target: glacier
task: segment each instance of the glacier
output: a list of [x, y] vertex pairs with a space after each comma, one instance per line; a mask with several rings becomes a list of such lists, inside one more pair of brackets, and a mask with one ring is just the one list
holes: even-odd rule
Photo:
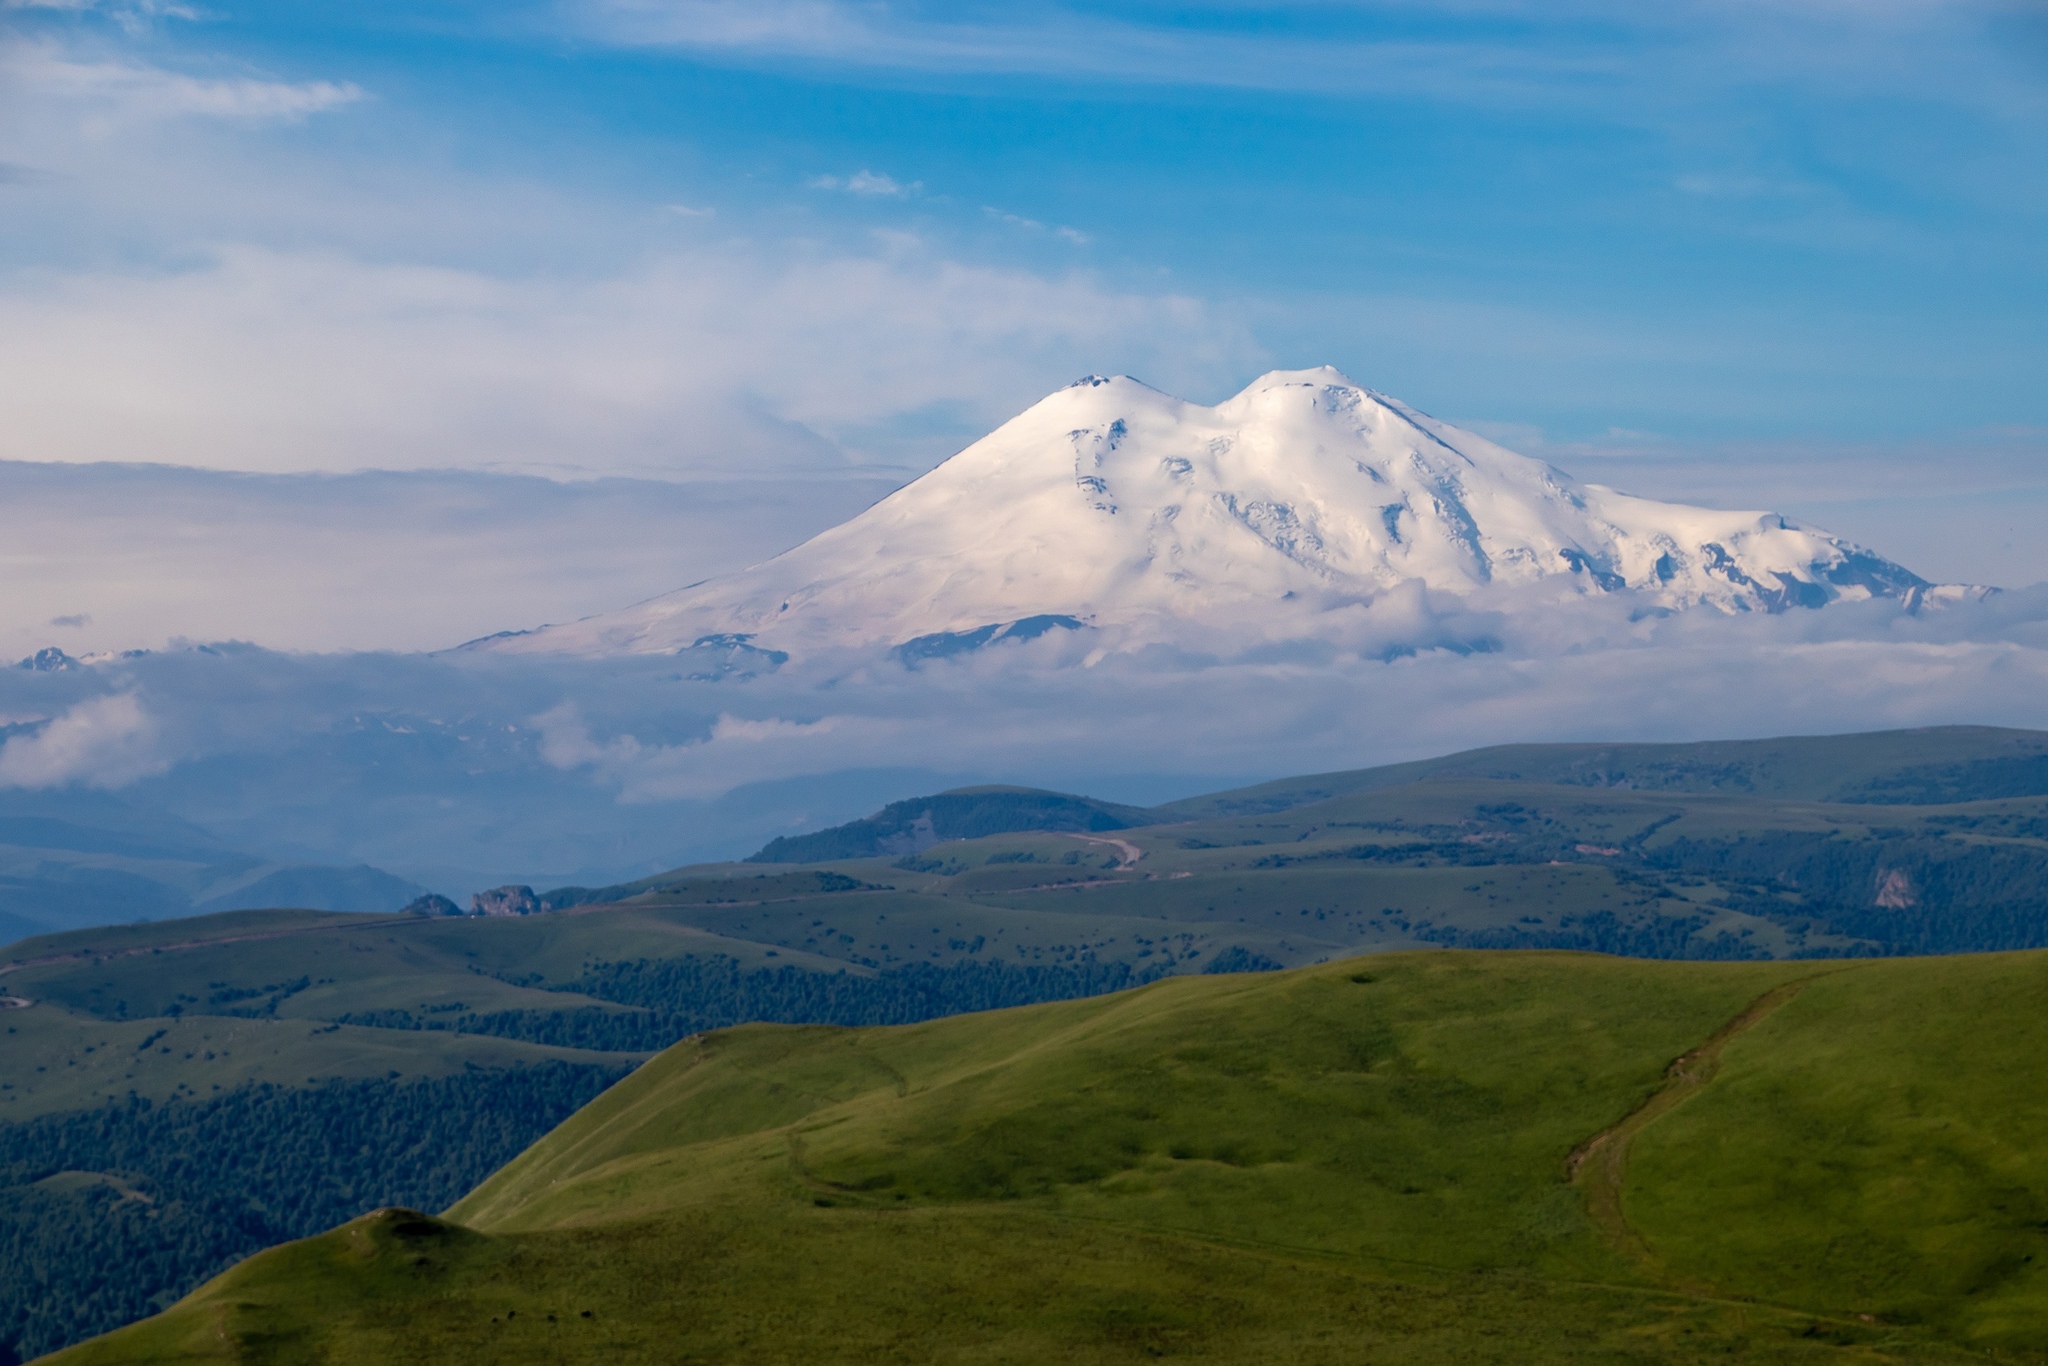
[[1006, 641], [1086, 633], [1094, 653], [1199, 642], [1205, 647], [1338, 638], [1363, 614], [1426, 597], [1433, 618], [1452, 608], [1513, 612], [1583, 600], [1611, 600], [1635, 619], [1692, 611], [1776, 614], [1844, 602], [1894, 599], [1910, 610], [1970, 591], [1931, 583], [1866, 548], [1772, 512], [1728, 511], [1654, 501], [1577, 480], [1556, 467], [1439, 420], [1327, 368], [1271, 372], [1215, 407], [1179, 400], [1126, 376], [1091, 376], [1061, 389], [859, 515], [762, 564], [581, 621], [494, 636], [464, 649], [590, 657], [750, 651], [748, 658], [885, 648], [908, 664]]

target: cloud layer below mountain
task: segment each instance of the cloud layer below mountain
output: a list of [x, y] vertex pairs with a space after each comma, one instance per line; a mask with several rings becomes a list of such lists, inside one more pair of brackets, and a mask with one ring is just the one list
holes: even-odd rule
[[[1578, 739], [1691, 739], [1960, 723], [2048, 727], [2048, 587], [1913, 617], [1880, 602], [1748, 618], [1692, 614], [1649, 624], [1592, 609], [1499, 616], [1499, 651], [1469, 656], [1436, 649], [1390, 659], [1350, 652], [1221, 660], [1155, 653], [1081, 666], [1062, 633], [909, 669], [883, 658], [821, 660], [748, 682], [691, 682], [667, 659], [591, 662], [414, 655], [287, 656], [249, 648], [173, 651], [78, 671], [0, 673], [0, 711], [9, 719], [0, 782], [43, 791], [86, 783], [208, 827], [239, 847], [281, 858], [372, 863], [457, 891], [514, 876], [538, 882], [620, 877], [688, 861], [741, 855], [775, 834], [844, 820], [893, 799], [961, 782], [1016, 781], [1144, 802], [1275, 775], [1369, 765], [1497, 742]], [[1413, 628], [1446, 607], [1423, 603]]]

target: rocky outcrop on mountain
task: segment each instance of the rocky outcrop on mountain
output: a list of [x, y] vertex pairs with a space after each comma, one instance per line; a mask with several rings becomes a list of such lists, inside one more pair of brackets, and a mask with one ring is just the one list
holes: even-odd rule
[[479, 916], [517, 916], [538, 913], [543, 909], [532, 887], [521, 885], [506, 885], [473, 894], [471, 914]]

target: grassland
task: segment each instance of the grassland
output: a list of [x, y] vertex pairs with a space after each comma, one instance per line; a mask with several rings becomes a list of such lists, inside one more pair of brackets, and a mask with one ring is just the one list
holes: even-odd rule
[[[1939, 1361], [2042, 1358], [2047, 1354], [2048, 1154], [2048, 954], [2016, 954], [1856, 963], [1660, 963], [1566, 954], [1397, 953], [1283, 973], [1172, 979], [1120, 995], [873, 1030], [750, 1026], [685, 1040], [599, 1098], [438, 1219], [391, 1212], [253, 1258], [166, 1313], [56, 1357], [67, 1366], [116, 1361], [1128, 1361], [1167, 1355], [1230, 1361]], [[1612, 1157], [1616, 1196], [1605, 1218], [1585, 1180], [1588, 1147]]]
[[1613, 790], [1680, 792], [1830, 803], [1946, 803], [2048, 793], [2048, 736], [2041, 732], [1982, 726], [1947, 726], [1870, 733], [1684, 743], [1589, 743], [1502, 745], [1373, 769], [1300, 776], [1188, 799], [1155, 809], [1159, 819], [1177, 821], [1275, 812], [1346, 796], [1423, 782], [1505, 781]]
[[[1639, 980], [1575, 1023], [1496, 1013], [1495, 1032], [1595, 1039], [1641, 1029], [1655, 1065], [1690, 1058], [1673, 1077], [1641, 1076], [1633, 1099], [1509, 1049], [1515, 1067], [1589, 1100], [1586, 1112], [1531, 1109], [1470, 1068], [1471, 1036], [1447, 1044], [1473, 1115], [1517, 1116], [1556, 1163], [1579, 1151], [1575, 1191], [1491, 1154], [1459, 1165], [1451, 1099], [1411, 1088], [1435, 1067], [1416, 1021], [1379, 1036], [1311, 1010], [1300, 1027], [1365, 1051], [1352, 1082], [1395, 1108], [1351, 1112], [1336, 1064], [1281, 1033], [1236, 1044], [1183, 1008], [1168, 1031], [1214, 1032], [1215, 1060], [1144, 1064], [1156, 1097], [1115, 1069], [1084, 1087], [1111, 1110], [1026, 1104], [1027, 1094], [1062, 1095], [1069, 1072], [1030, 1072], [1025, 1053], [1076, 1061], [1055, 1038], [991, 1055], [1025, 1090], [1003, 1094], [1000, 1123], [910, 1106], [924, 1075], [879, 1046], [832, 1044], [787, 1076], [721, 1033], [734, 1061], [697, 1071], [717, 1113], [746, 1120], [718, 1142], [761, 1142], [800, 1180], [789, 1205], [612, 1190], [583, 1214], [473, 1214], [490, 1239], [427, 1240], [460, 1263], [539, 1238], [536, 1288], [561, 1274], [558, 1215], [592, 1237], [590, 1257], [670, 1257], [684, 1243], [636, 1244], [649, 1219], [772, 1262], [733, 1228], [841, 1249], [860, 1243], [867, 1215], [920, 1219], [930, 1241], [1099, 1238], [1084, 1255], [1146, 1265], [1149, 1257], [1307, 1259], [1389, 1314], [1392, 1267], [1409, 1291], [1498, 1306], [1503, 1276], [1550, 1306], [1595, 1284], [1616, 1346], [1662, 1333], [1628, 1308], [1649, 1293], [1723, 1348], [1743, 1337], [1722, 1297], [1774, 1303], [1775, 1323], [1958, 1344], [2032, 1340], [2029, 1248], [1976, 1251], [1980, 1223], [2041, 1224], [2026, 1147], [1993, 1126], [1930, 1157], [1913, 1125], [1958, 1134], [1942, 1085], [1836, 1059], [1791, 1071], [1792, 1049], [1754, 1073], [1750, 1051], [1868, 977], [1814, 978], [1844, 956], [2048, 945], [2048, 737], [2020, 731], [1952, 730], [1701, 746], [1519, 746], [1357, 774], [1318, 775], [1144, 812], [1084, 803], [1091, 829], [996, 832], [884, 856], [696, 866], [610, 888], [556, 888], [543, 915], [494, 920], [274, 910], [125, 925], [20, 942], [0, 953], [0, 1120], [74, 1126], [106, 1105], [237, 1100], [253, 1084], [378, 1096], [395, 1118], [377, 1131], [402, 1148], [410, 1084], [448, 1089], [470, 1077], [523, 1096], [520, 1067], [553, 1060], [614, 1072], [682, 1035], [739, 1020], [903, 1020], [1211, 970], [1353, 961], [1352, 976], [1433, 947], [1587, 949], [1645, 957], [1779, 961]], [[1924, 1207], [1888, 1188], [1830, 1200], [1915, 1210], [1912, 1234], [1782, 1230], [1767, 1215], [1831, 1175], [1874, 1183], [1922, 1161], [1961, 1173]], [[903, 1087], [891, 1124], [915, 1122], [955, 1145], [923, 1166], [784, 1130], [830, 1100], [842, 1138], [895, 1102], [847, 1086]], [[898, 849], [948, 830], [993, 829], [1011, 818], [966, 791], [941, 823], [916, 801], [808, 848]], [[45, 1234], [86, 1218], [116, 1250], [138, 1202], [93, 1205], [24, 1157], [0, 1195], [42, 1213]], [[169, 1191], [105, 1143], [61, 1163], [85, 1191]], [[190, 1256], [166, 1262], [138, 1303], [180, 1292], [217, 1266], [232, 1198]], [[1658, 1035], [1646, 981], [1739, 984]], [[1262, 1068], [1325, 1078], [1280, 1101], [1252, 1101], [1212, 1077], [1259, 1077]], [[1900, 964], [1899, 1000], [1939, 1016], [1956, 981]], [[1157, 987], [1165, 1001], [1263, 1000], [1244, 979]], [[1253, 1310], [1223, 1300], [1190, 1351], [1254, 1351], [1224, 1329]], [[1031, 1337], [1030, 1294], [1002, 1313], [1039, 1354], [1095, 1352], [1077, 1337]], [[1832, 1146], [1853, 1110], [1845, 1084], [1890, 1096], [1849, 1147]], [[1367, 1115], [1380, 1165], [1368, 1179], [1337, 1137], [1358, 1131], [1331, 1115]], [[2000, 1020], [2025, 1018], [2025, 974], [2016, 988], [1970, 977]], [[1834, 1027], [1886, 1037], [1902, 1057], [1927, 1041], [1884, 1034], [1858, 996]], [[1486, 1019], [1464, 997], [1423, 995], [1415, 1018]], [[1034, 820], [1078, 799], [996, 792]], [[0, 1270], [26, 1287], [42, 1254], [15, 1252]], [[1714, 1173], [1711, 1185], [1642, 1183], [1665, 1169]], [[1086, 1033], [1100, 1003], [1042, 1017]], [[1480, 1189], [1479, 1170], [1512, 1172], [1516, 1198]], [[1156, 1158], [1119, 1168], [1103, 1134]], [[1723, 1106], [1737, 1107], [1681, 1150], [1669, 1146]], [[263, 1113], [301, 1125], [315, 1111], [280, 1100]], [[827, 1254], [805, 1296], [834, 1295]], [[1337, 1339], [1380, 1331], [1338, 1314]], [[1451, 1355], [1492, 1350], [1461, 1328]], [[1067, 1167], [1033, 1168], [1025, 1152], [1062, 1154]], [[9, 1290], [0, 1295], [0, 1345], [11, 1338]], [[1722, 1200], [1748, 1208], [1743, 1221], [1716, 1223]], [[1273, 1181], [1289, 1169], [1313, 1174], [1299, 1190]], [[648, 1344], [682, 1331], [648, 1321]], [[555, 1194], [594, 1190], [580, 1172]], [[1344, 1209], [1348, 1243], [1324, 1227]], [[1950, 1310], [1991, 1305], [1967, 1326]], [[1783, 1275], [1814, 1293], [1778, 1294]]]
[[711, 864], [613, 889], [586, 904], [539, 916], [485, 920], [255, 911], [47, 936], [11, 945], [0, 965], [0, 992], [36, 1008], [1, 1012], [16, 1044], [0, 1056], [0, 1117], [17, 1117], [119, 1097], [205, 1094], [243, 1082], [443, 1072], [554, 1056], [521, 1042], [446, 1031], [366, 1030], [351, 1022], [408, 1015], [421, 1020], [627, 1008], [574, 990], [594, 964], [721, 955], [743, 965], [865, 974], [919, 964], [1077, 965], [1121, 962], [1142, 973], [1195, 971], [1235, 951], [1248, 961], [1290, 965], [1428, 946], [1579, 947], [1650, 956], [1778, 959], [1892, 951], [1894, 933], [1906, 948], [2004, 948], [2048, 941], [2048, 798], [2022, 797], [1935, 806], [1848, 804], [1752, 795], [1633, 790], [1463, 777], [1372, 788], [1297, 807], [1093, 834], [1036, 831], [946, 842], [907, 858], [867, 858], [806, 867]]

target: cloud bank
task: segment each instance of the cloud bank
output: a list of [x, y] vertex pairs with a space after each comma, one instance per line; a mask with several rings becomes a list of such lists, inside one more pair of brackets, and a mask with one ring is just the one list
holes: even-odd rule
[[895, 799], [966, 782], [1019, 782], [1143, 802], [1277, 776], [1403, 760], [1493, 743], [1557, 740], [1678, 740], [1964, 723], [2048, 727], [2048, 586], [1912, 616], [1882, 602], [1744, 618], [1700, 614], [1631, 623], [1623, 612], [1510, 610], [1490, 618], [1499, 647], [1490, 653], [1387, 650], [1384, 641], [1444, 627], [1454, 607], [1422, 602], [1344, 645], [1211, 656], [1156, 650], [1087, 663], [1059, 633], [909, 669], [884, 656], [801, 662], [752, 681], [695, 682], [670, 659], [575, 662], [480, 656], [281, 655], [249, 648], [187, 649], [52, 675], [0, 670], [0, 714], [58, 718], [14, 733], [0, 757], [0, 781], [15, 786], [98, 783], [139, 806], [199, 823], [239, 848], [308, 861], [371, 863], [443, 886], [490, 878], [589, 883], [748, 852], [776, 834], [846, 820]]
[[575, 474], [738, 475], [847, 468], [856, 454], [886, 461], [901, 454], [891, 424], [937, 407], [992, 424], [1065, 380], [1067, 355], [1120, 355], [1155, 371], [1221, 371], [1250, 348], [1241, 338], [1205, 345], [1219, 330], [1192, 298], [1115, 291], [1081, 273], [1056, 277], [949, 261], [910, 239], [893, 239], [866, 254], [768, 253], [735, 242], [664, 253], [615, 278], [511, 280], [471, 270], [371, 264], [344, 256], [227, 247], [199, 268], [160, 275], [92, 274], [15, 287], [0, 311], [0, 362], [12, 389], [0, 459], [153, 461], [272, 472], [460, 466]]
[[117, 789], [169, 769], [172, 761], [158, 749], [156, 727], [133, 693], [117, 693], [79, 701], [55, 718], [0, 742], [0, 787], [43, 789], [73, 784], [94, 788]]

